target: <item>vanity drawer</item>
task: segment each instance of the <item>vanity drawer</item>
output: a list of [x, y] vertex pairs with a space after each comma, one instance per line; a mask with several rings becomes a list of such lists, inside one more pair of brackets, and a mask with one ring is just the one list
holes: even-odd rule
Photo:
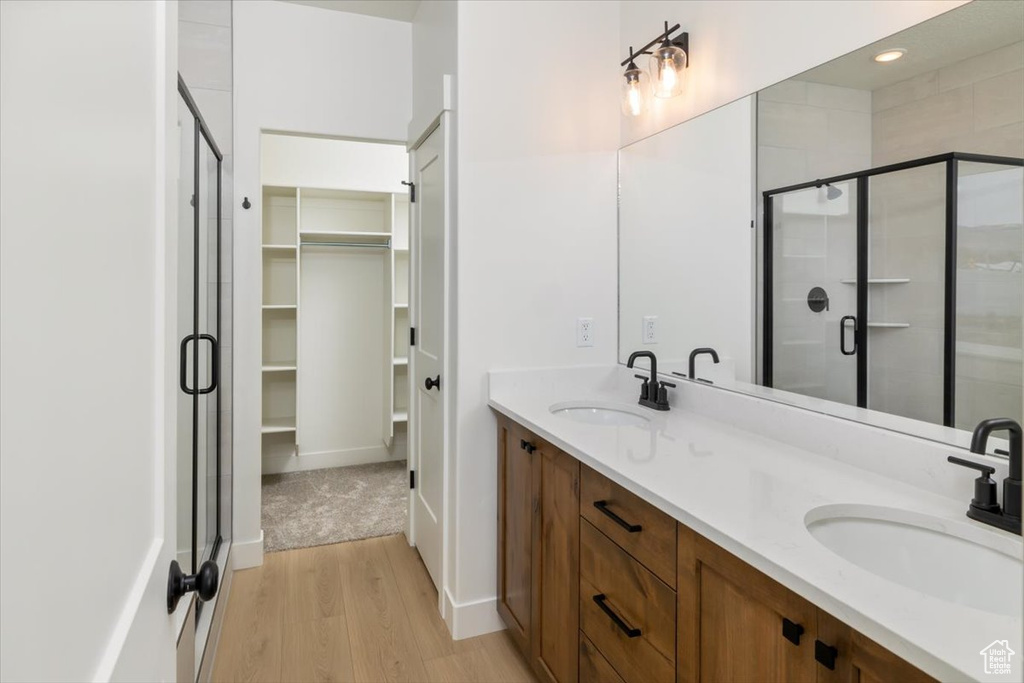
[[672, 589], [588, 522], [580, 520], [580, 628], [626, 683], [669, 683], [675, 679], [676, 598]]
[[581, 465], [581, 496], [580, 505], [581, 515], [671, 587], [676, 587], [676, 524], [675, 520], [629, 491], [588, 467]]
[[615, 670], [584, 633], [579, 632], [579, 683], [625, 683]]

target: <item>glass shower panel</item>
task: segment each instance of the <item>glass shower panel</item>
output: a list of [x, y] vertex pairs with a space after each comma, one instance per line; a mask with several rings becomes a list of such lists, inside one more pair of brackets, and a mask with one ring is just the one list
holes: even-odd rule
[[841, 348], [843, 341], [848, 352], [854, 348], [853, 324], [847, 317], [856, 315], [857, 235], [857, 187], [852, 181], [825, 187], [812, 188], [777, 194], [772, 197], [773, 363], [773, 387], [852, 405], [857, 403], [856, 356], [844, 354]]
[[958, 166], [956, 284], [955, 427], [972, 430], [982, 419], [1002, 416], [1020, 419], [1024, 411], [1022, 404], [1022, 365], [1024, 296], [1024, 168], [984, 163], [960, 162]]
[[946, 163], [940, 163], [869, 177], [868, 258], [868, 408], [915, 419], [941, 424], [943, 420], [945, 307]]
[[[194, 331], [193, 303], [194, 221], [195, 121], [186, 104], [178, 99], [178, 129], [180, 161], [178, 183], [177, 331], [176, 338], [180, 342], [190, 338]], [[193, 425], [193, 397], [179, 388], [176, 392], [177, 411], [177, 550], [175, 558], [186, 573], [193, 573], [192, 539]], [[180, 349], [186, 378], [191, 377], [191, 341], [186, 348]]]

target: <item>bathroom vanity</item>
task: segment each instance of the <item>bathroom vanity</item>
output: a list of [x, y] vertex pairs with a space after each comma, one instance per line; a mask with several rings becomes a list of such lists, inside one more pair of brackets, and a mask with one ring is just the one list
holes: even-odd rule
[[[637, 406], [632, 370], [607, 367], [491, 373], [490, 404], [498, 414], [497, 607], [513, 638], [541, 681], [584, 681], [898, 681], [983, 679], [979, 651], [999, 634], [1016, 640], [1021, 632], [1020, 538], [965, 519], [972, 480], [937, 454], [959, 450], [685, 380], [670, 393], [671, 411], [659, 412]], [[944, 569], [924, 568], [928, 552], [945, 552], [949, 582], [965, 589], [943, 589]], [[966, 572], [983, 578], [993, 601], [972, 602]], [[954, 540], [953, 550], [920, 542], [915, 531]], [[858, 557], [858, 536], [872, 559]], [[902, 567], [921, 576], [896, 575]]]

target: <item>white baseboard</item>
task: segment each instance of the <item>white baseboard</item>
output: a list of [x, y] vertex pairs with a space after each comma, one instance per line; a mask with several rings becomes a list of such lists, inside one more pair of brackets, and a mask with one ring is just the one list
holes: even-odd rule
[[271, 456], [263, 459], [263, 474], [275, 474], [381, 462], [405, 459], [405, 449], [394, 449], [390, 450], [382, 444], [377, 446], [340, 450], [315, 452], [296, 455]]
[[261, 528], [259, 539], [241, 542], [233, 540], [231, 549], [232, 571], [261, 566], [263, 563], [264, 547], [264, 538], [262, 529]]
[[455, 603], [447, 589], [444, 592], [445, 605], [444, 609], [445, 621], [454, 640], [460, 640], [506, 629], [496, 609], [496, 598], [488, 598], [481, 600], [459, 604]]

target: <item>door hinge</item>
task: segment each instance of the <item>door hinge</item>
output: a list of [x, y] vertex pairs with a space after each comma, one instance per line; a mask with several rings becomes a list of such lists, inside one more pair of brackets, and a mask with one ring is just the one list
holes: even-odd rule
[[409, 479], [410, 489], [415, 489], [415, 470], [410, 470], [409, 473], [410, 477]]
[[409, 196], [411, 204], [416, 202], [416, 187], [414, 182], [406, 181], [401, 181], [401, 185], [402, 184], [409, 187]]
[[410, 346], [414, 347], [416, 344], [416, 331], [414, 327], [410, 327], [410, 336], [409, 340]]

